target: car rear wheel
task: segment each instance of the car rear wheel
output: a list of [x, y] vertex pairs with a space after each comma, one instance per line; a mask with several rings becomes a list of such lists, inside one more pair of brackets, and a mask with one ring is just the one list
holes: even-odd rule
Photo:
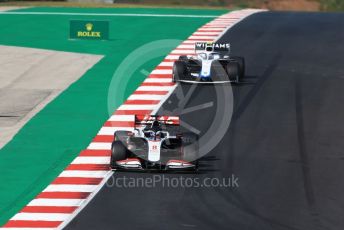
[[240, 80], [244, 78], [245, 74], [245, 59], [242, 57], [231, 57], [238, 63], [239, 69], [239, 78]]
[[188, 59], [188, 57], [184, 55], [180, 56], [179, 56], [178, 60], [181, 61], [187, 61]]
[[228, 62], [226, 68], [227, 73], [230, 81], [235, 82], [239, 82], [239, 66], [237, 62]]
[[127, 134], [131, 132], [128, 131], [116, 131], [114, 134], [114, 140], [116, 141], [120, 141], [125, 142], [128, 137], [129, 134]]

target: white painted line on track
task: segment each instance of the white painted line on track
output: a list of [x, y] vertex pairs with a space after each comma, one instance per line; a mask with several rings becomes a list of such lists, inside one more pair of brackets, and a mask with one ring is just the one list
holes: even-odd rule
[[109, 119], [109, 121], [134, 121], [134, 115], [112, 115]]
[[64, 221], [69, 218], [70, 214], [58, 213], [18, 213], [11, 219], [14, 220], [22, 220], [39, 221]]
[[91, 142], [87, 148], [87, 149], [94, 150], [111, 150], [111, 144], [113, 143], [109, 142], [111, 143], [103, 142]]
[[176, 49], [174, 50], [170, 53], [175, 54], [184, 54], [191, 53], [195, 53], [195, 50], [188, 50], [180, 49]]
[[77, 177], [94, 178], [104, 178], [109, 171], [96, 171], [78, 170], [65, 170], [58, 176], [61, 177]]
[[172, 86], [157, 86], [159, 87], [155, 86], [141, 86], [136, 90], [141, 91], [168, 91], [172, 89], [174, 87]]
[[75, 160], [73, 160], [72, 164], [108, 164], [110, 161], [110, 157], [86, 157], [78, 156], [80, 157], [76, 157]]
[[227, 27], [231, 25], [231, 23], [236, 23], [234, 22], [209, 22], [211, 23], [207, 23], [206, 26], [210, 26], [208, 25], [214, 26]]
[[217, 36], [221, 33], [219, 32], [196, 32], [192, 34], [195, 36], [211, 36], [212, 35]]
[[[134, 94], [132, 95], [127, 99], [130, 100], [160, 100], [165, 96], [163, 95], [155, 95], [143, 94], [145, 95], [138, 94]], [[166, 79], [170, 82], [171, 82], [171, 79]]]
[[172, 69], [168, 70], [166, 70], [156, 69], [152, 71], [151, 74], [172, 74]]
[[139, 105], [128, 105], [124, 104], [119, 107], [119, 110], [153, 110], [156, 106], [155, 104]]
[[204, 28], [206, 27], [198, 29], [204, 31], [208, 32], [209, 30], [209, 32], [213, 31], [217, 31], [221, 33], [223, 30], [223, 28]]
[[99, 186], [95, 185], [75, 185], [57, 184], [51, 184], [42, 192], [93, 192]]
[[83, 199], [35, 199], [31, 201], [27, 206], [79, 206]]
[[115, 131], [120, 130], [134, 131], [133, 130], [133, 128], [127, 127], [103, 127], [99, 130], [98, 135], [113, 135]]
[[[143, 82], [148, 83], [166, 83], [171, 82], [171, 79], [169, 78], [148, 78]], [[160, 94], [160, 99], [161, 99], [161, 95]], [[158, 96], [159, 96], [159, 95], [155, 95]], [[138, 98], [141, 99], [143, 98]]]
[[217, 38], [217, 36], [190, 36], [189, 39], [201, 39], [199, 40], [203, 39], [208, 40], [213, 40]]
[[177, 60], [178, 59], [180, 55], [168, 55], [167, 54], [166, 59]]
[[13, 12], [0, 12], [0, 16], [1, 14], [8, 15], [54, 15], [52, 16], [60, 15], [65, 16], [69, 15], [74, 16], [111, 16], [118, 17], [116, 16], [131, 17], [165, 17], [186, 18], [215, 18], [219, 16], [215, 15], [193, 15], [173, 14], [138, 14], [122, 13], [124, 14], [118, 13], [89, 13], [59, 12], [17, 12], [11, 11]]
[[206, 42], [209, 40], [203, 40], [205, 39], [201, 40], [186, 40], [182, 43], [185, 44], [190, 44], [195, 45], [196, 42]]
[[157, 66], [173, 66], [173, 62], [162, 62]]

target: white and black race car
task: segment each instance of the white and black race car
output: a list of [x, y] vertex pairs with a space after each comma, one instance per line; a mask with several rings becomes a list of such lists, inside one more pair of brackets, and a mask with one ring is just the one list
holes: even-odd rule
[[195, 42], [195, 56], [180, 56], [178, 60], [174, 62], [172, 80], [173, 82], [204, 83], [223, 83], [230, 82], [239, 83], [245, 75], [245, 61], [243, 57], [230, 57], [230, 43]]
[[119, 130], [114, 133], [114, 140], [112, 144], [110, 164], [111, 169], [134, 170], [198, 170], [198, 165], [197, 157], [198, 151], [198, 136], [192, 133], [181, 133], [179, 130], [179, 117], [173, 116], [134, 115], [133, 116], [133, 127], [128, 130]]

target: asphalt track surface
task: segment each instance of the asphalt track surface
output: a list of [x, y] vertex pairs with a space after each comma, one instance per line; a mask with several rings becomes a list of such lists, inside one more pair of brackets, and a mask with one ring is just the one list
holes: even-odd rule
[[[232, 87], [234, 98], [234, 112], [230, 126], [220, 143], [200, 161], [200, 171], [197, 175], [185, 173], [184, 177], [198, 178], [213, 177], [222, 178], [234, 175], [239, 178], [239, 187], [227, 188], [220, 187], [206, 188], [168, 188], [161, 185], [154, 188], [122, 188], [105, 186], [80, 214], [65, 229], [255, 229], [260, 230], [275, 229], [344, 229], [344, 221], [342, 217], [344, 210], [344, 181], [342, 177], [344, 173], [344, 130], [342, 120], [344, 116], [344, 69], [342, 65], [344, 54], [344, 30], [344, 14], [267, 12], [250, 16], [226, 33], [220, 40], [231, 42], [234, 54], [246, 57], [248, 83]], [[204, 133], [209, 128], [217, 106], [215, 87], [202, 85], [195, 88], [185, 107], [189, 108], [196, 105], [212, 105], [207, 108], [182, 115], [183, 121]], [[163, 107], [164, 112], [180, 113], [180, 98], [173, 94]], [[115, 177], [142, 178], [152, 177], [154, 174], [115, 172]], [[181, 85], [176, 90], [189, 92], [191, 85]], [[179, 177], [179, 174], [166, 174], [168, 178]]]

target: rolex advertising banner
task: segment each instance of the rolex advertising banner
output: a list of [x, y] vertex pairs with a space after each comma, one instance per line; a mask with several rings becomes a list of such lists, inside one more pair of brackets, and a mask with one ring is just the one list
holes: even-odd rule
[[70, 34], [69, 38], [72, 39], [82, 39], [101, 40], [108, 40], [109, 38], [109, 21], [95, 21], [75, 20], [71, 20], [70, 23]]

